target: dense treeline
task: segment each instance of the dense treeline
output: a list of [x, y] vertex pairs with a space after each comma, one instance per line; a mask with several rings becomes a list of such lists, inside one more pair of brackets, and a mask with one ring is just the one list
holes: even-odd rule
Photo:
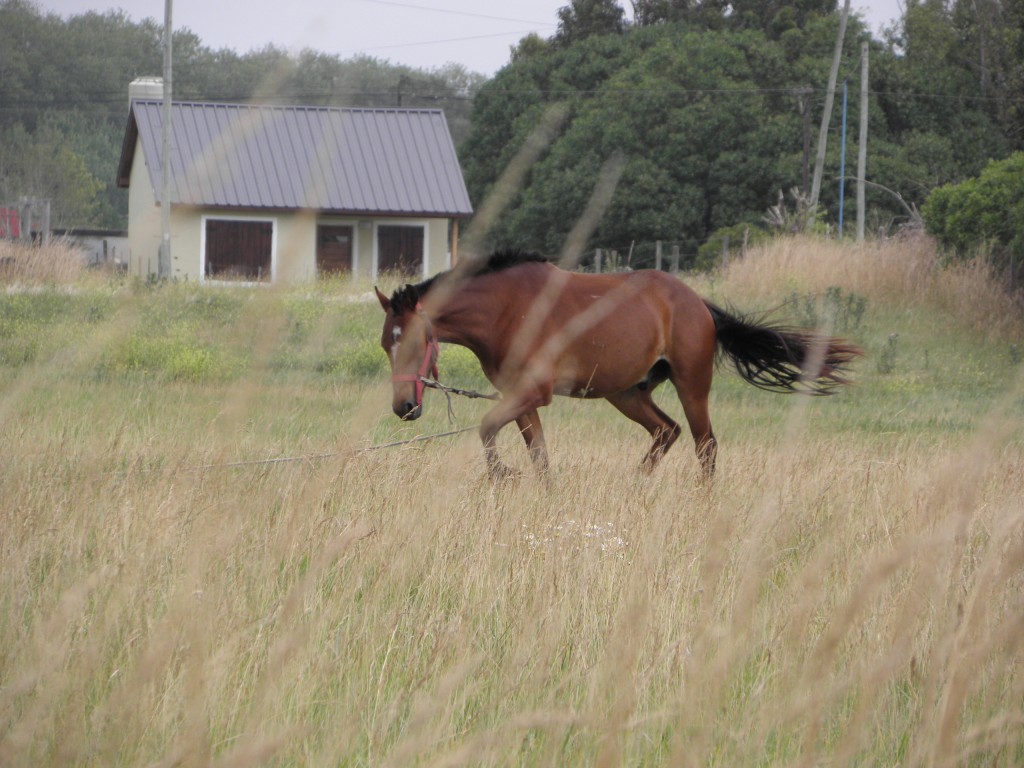
[[[121, 13], [89, 13], [64, 19], [24, 0], [0, 0], [0, 206], [25, 197], [51, 199], [53, 206], [53, 226], [126, 226], [127, 194], [115, 188], [114, 179], [127, 115], [128, 83], [136, 77], [162, 74], [162, 25], [150, 18], [136, 23]], [[212, 50], [187, 28], [174, 32], [174, 97], [181, 100], [261, 101], [348, 106], [419, 106], [444, 108], [457, 143], [467, 133], [473, 92], [485, 78], [454, 64], [426, 72], [363, 56], [347, 60], [306, 50], [296, 56], [271, 46], [244, 55], [228, 49]]]
[[[791, 221], [806, 194], [840, 15], [833, 0], [735, 0], [631, 0], [631, 19], [617, 0], [570, 0], [558, 12], [558, 31], [549, 39], [525, 37], [512, 52], [510, 63], [489, 81], [454, 64], [427, 72], [364, 57], [344, 60], [307, 50], [295, 56], [271, 46], [245, 54], [208, 48], [187, 28], [174, 33], [176, 99], [251, 100], [362, 106], [437, 106], [446, 110], [474, 202], [479, 205], [507, 163], [552, 105], [564, 108], [567, 118], [490, 235], [493, 244], [557, 251], [590, 195], [602, 164], [616, 152], [627, 160], [612, 206], [589, 244], [626, 251], [632, 244], [677, 243], [689, 260], [730, 231], [736, 243], [749, 226], [760, 227], [770, 206], [779, 222]], [[935, 188], [977, 176], [987, 164], [1024, 147], [1024, 0], [911, 0], [898, 23], [870, 45], [868, 230], [892, 229]], [[127, 196], [112, 184], [126, 117], [128, 81], [162, 71], [161, 24], [151, 19], [135, 23], [120, 13], [89, 13], [64, 20], [25, 0], [0, 0], [0, 205], [28, 196], [53, 200], [53, 226], [125, 226]], [[860, 43], [870, 35], [856, 16], [848, 24], [839, 73], [849, 86], [846, 174], [854, 176], [859, 112]], [[820, 223], [834, 227], [839, 210], [839, 96], [831, 124]], [[851, 182], [846, 191], [846, 220], [853, 222], [856, 205]]]
[[[632, 24], [614, 0], [573, 0], [559, 12], [559, 31], [550, 39], [525, 38], [509, 63], [476, 97], [471, 131], [461, 153], [472, 197], [478, 202], [551, 104], [568, 105], [569, 118], [491, 235], [495, 242], [556, 251], [586, 203], [603, 162], [616, 151], [624, 153], [628, 161], [613, 202], [590, 244], [627, 251], [632, 243], [677, 242], [691, 259], [715, 232], [746, 223], [757, 226], [783, 190], [790, 209], [805, 195], [840, 17], [834, 1], [812, 0], [783, 4], [767, 1], [635, 0]], [[909, 2], [903, 20], [870, 45], [870, 71], [868, 180], [867, 221], [870, 231], [892, 227], [936, 187], [976, 175], [991, 158], [1002, 158], [1021, 145], [1023, 3], [993, 0]], [[856, 173], [860, 46], [869, 36], [861, 20], [852, 16], [847, 28], [839, 76], [850, 88], [847, 141], [847, 177]], [[821, 199], [821, 220], [834, 226], [838, 202], [840, 98], [837, 94]], [[845, 196], [847, 221], [856, 215], [852, 181]]]

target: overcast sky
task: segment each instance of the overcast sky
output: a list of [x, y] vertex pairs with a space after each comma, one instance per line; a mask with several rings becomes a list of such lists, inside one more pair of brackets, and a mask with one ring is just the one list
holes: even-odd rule
[[[508, 62], [510, 47], [532, 31], [545, 38], [555, 33], [558, 8], [568, 4], [566, 0], [348, 0], [173, 0], [174, 28], [188, 27], [208, 48], [231, 48], [242, 54], [269, 44], [295, 52], [306, 48], [347, 58], [357, 53], [429, 70], [452, 61], [489, 76]], [[35, 0], [40, 9], [67, 17], [90, 11], [122, 10], [134, 21], [152, 18], [163, 24], [164, 0]], [[876, 37], [880, 28], [899, 16], [903, 0], [852, 0], [851, 8], [862, 13]], [[628, 0], [620, 4], [629, 11]]]

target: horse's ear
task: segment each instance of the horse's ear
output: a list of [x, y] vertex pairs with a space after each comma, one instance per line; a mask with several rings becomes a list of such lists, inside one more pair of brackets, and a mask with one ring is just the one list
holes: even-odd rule
[[375, 285], [374, 289], [379, 302], [382, 308], [385, 312], [389, 312], [391, 308], [391, 303], [387, 296], [385, 296]]

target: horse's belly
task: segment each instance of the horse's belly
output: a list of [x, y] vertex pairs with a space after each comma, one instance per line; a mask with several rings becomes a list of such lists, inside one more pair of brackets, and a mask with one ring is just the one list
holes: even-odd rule
[[587, 365], [573, 361], [564, 363], [560, 366], [554, 382], [554, 392], [559, 395], [580, 398], [604, 398], [629, 389], [644, 381], [654, 362], [653, 358], [650, 364], [638, 365], [621, 365], [594, 363]]

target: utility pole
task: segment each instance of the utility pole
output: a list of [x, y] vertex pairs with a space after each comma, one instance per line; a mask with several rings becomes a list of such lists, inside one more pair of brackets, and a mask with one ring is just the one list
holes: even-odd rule
[[804, 196], [809, 196], [810, 190], [810, 158], [811, 136], [811, 101], [814, 90], [808, 86], [798, 90], [798, 102], [801, 114], [803, 129], [803, 135], [801, 177], [801, 191]]
[[808, 219], [805, 226], [810, 226], [819, 200], [827, 143], [827, 137], [834, 98], [843, 45], [850, 7], [850, 0], [844, 0], [829, 79], [825, 105], [820, 125], [816, 159], [809, 204]]
[[158, 264], [158, 275], [163, 278], [168, 278], [172, 275], [170, 218], [171, 198], [171, 166], [170, 159], [172, 130], [171, 126], [172, 72], [172, 0], [165, 0], [163, 93], [162, 116], [162, 156], [161, 170], [162, 174], [161, 197], [161, 243]]
[[865, 207], [865, 188], [868, 121], [868, 67], [869, 45], [867, 41], [863, 41], [861, 45], [861, 78], [858, 157], [856, 197], [857, 205], [856, 241], [860, 242], [864, 241], [866, 212]]
[[842, 109], [840, 155], [841, 155], [840, 166], [839, 204], [838, 225], [838, 236], [841, 240], [843, 236], [844, 214], [844, 201], [845, 197], [846, 173], [845, 167], [846, 163], [846, 137], [848, 97], [848, 82], [844, 78], [843, 88]]

